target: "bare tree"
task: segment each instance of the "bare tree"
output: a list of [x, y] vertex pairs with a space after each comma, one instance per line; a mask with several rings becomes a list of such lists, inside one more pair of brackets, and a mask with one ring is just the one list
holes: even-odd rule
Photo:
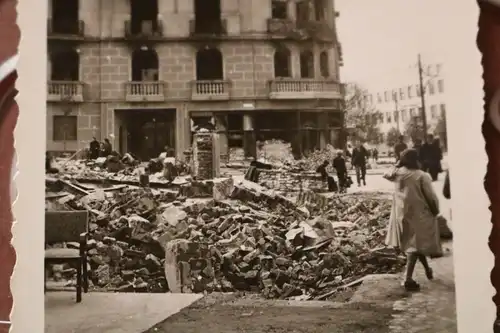
[[368, 143], [377, 144], [382, 143], [383, 137], [378, 125], [382, 118], [382, 114], [374, 106], [367, 91], [355, 83], [346, 84], [344, 102], [345, 110], [345, 120], [347, 127], [353, 128], [351, 139], [364, 141]]

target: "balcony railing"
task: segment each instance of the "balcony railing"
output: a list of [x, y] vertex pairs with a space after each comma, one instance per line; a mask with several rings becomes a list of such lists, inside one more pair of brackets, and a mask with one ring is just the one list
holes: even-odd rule
[[230, 96], [230, 81], [226, 80], [197, 80], [192, 82], [192, 92], [191, 96], [192, 100], [228, 100]]
[[227, 19], [221, 19], [220, 21], [210, 22], [203, 22], [203, 24], [199, 26], [196, 24], [196, 20], [192, 19], [189, 23], [190, 31], [190, 36], [218, 36], [227, 35]]
[[166, 94], [165, 92], [166, 88], [166, 82], [160, 81], [134, 81], [126, 83], [125, 97], [126, 101], [131, 102], [160, 102], [165, 100]]
[[135, 39], [157, 37], [163, 37], [163, 26], [162, 21], [158, 20], [147, 20], [141, 21], [136, 24], [129, 20], [125, 21], [125, 27], [124, 29], [126, 38], [131, 38]]
[[320, 79], [300, 79], [285, 78], [281, 79], [277, 79], [269, 81], [269, 98], [274, 99], [315, 99], [319, 98], [328, 99], [337, 99], [342, 98], [342, 85], [334, 80]]
[[49, 81], [48, 84], [47, 100], [55, 102], [83, 102], [84, 98], [84, 83], [80, 82], [62, 81]]
[[273, 18], [267, 20], [267, 30], [269, 34], [274, 35], [288, 35], [292, 33], [296, 30], [296, 26], [294, 21], [287, 19], [271, 19]]
[[48, 19], [47, 24], [47, 32], [49, 37], [60, 37], [58, 36], [65, 37], [84, 37], [85, 31], [85, 23], [81, 20], [70, 20], [62, 19], [58, 20]]

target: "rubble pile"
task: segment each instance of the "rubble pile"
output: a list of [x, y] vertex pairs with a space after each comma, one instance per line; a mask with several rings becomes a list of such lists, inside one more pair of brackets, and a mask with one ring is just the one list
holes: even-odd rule
[[267, 188], [282, 192], [283, 193], [295, 193], [306, 189], [313, 190], [317, 192], [321, 192], [327, 190], [326, 184], [316, 172], [285, 172], [282, 170], [273, 170], [260, 170], [259, 179], [259, 184]]
[[[390, 210], [390, 202], [367, 196], [349, 195], [327, 200], [316, 194], [302, 196], [297, 203], [248, 181], [230, 186], [226, 184], [217, 191], [228, 193], [231, 188], [230, 198], [212, 199], [187, 199], [175, 193], [163, 190], [122, 188], [117, 191], [98, 190], [85, 196], [71, 196], [65, 199], [51, 199], [59, 203], [48, 205], [50, 210], [69, 210], [86, 209], [90, 211], [89, 272], [93, 286], [105, 290], [147, 292], [164, 292], [168, 290], [179, 292], [226, 291], [243, 290], [259, 292], [267, 298], [289, 298], [296, 297], [317, 298], [367, 274], [397, 272], [402, 268], [405, 259], [383, 247], [384, 231]], [[61, 266], [53, 266], [53, 273], [61, 272]], [[66, 268], [62, 271], [71, 275], [73, 270]]]

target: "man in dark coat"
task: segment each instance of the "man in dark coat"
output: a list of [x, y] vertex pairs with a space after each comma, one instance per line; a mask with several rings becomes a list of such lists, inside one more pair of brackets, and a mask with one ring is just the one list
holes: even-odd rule
[[99, 152], [100, 144], [94, 136], [93, 139], [90, 143], [89, 146], [89, 158], [93, 160], [97, 159], [99, 156]]
[[353, 149], [351, 161], [352, 165], [355, 167], [358, 186], [361, 186], [361, 180], [366, 187], [366, 165], [368, 156], [368, 152], [361, 142]]
[[333, 160], [333, 168], [336, 170], [338, 178], [340, 191], [343, 192], [348, 186], [348, 175], [347, 171], [346, 162], [341, 151], [337, 151], [337, 155]]
[[420, 157], [423, 165], [423, 170], [430, 174], [433, 181], [437, 180], [439, 172], [441, 172], [441, 167], [442, 153], [441, 149], [438, 144], [436, 144], [434, 137], [431, 133], [427, 137], [427, 141], [422, 146], [420, 150]]
[[398, 143], [395, 145], [394, 150], [396, 161], [396, 162], [399, 161], [400, 157], [402, 152], [408, 148], [407, 144], [404, 141], [404, 136], [401, 135], [400, 134]]

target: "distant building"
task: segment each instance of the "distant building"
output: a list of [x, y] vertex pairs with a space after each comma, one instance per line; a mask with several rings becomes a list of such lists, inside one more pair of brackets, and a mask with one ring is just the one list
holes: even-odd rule
[[[416, 68], [407, 71], [406, 75], [401, 75], [391, 84], [384, 86], [379, 85], [380, 89], [369, 89], [370, 93], [365, 96], [369, 104], [376, 110], [381, 113], [376, 121], [382, 133], [387, 134], [392, 128], [396, 128], [402, 133], [404, 133], [408, 123], [413, 117], [421, 121], [422, 110], [421, 95], [419, 84], [418, 72]], [[424, 85], [426, 117], [429, 132], [433, 132], [441, 118], [446, 120], [446, 90], [442, 64], [428, 66], [424, 70]]]

